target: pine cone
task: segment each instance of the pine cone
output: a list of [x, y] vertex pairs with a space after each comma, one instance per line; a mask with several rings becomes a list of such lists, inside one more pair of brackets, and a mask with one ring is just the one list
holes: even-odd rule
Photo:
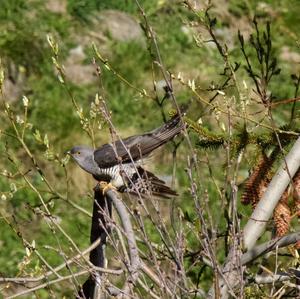
[[253, 208], [255, 208], [258, 202], [265, 191], [269, 183], [269, 178], [268, 180], [267, 175], [272, 165], [272, 164], [269, 158], [265, 155], [263, 155], [259, 162], [256, 166], [245, 184], [245, 188], [242, 196], [241, 201], [243, 204], [247, 205], [251, 203]]
[[293, 179], [294, 184], [293, 185], [294, 189], [293, 193], [294, 205], [295, 212], [299, 218], [300, 216], [300, 168], [295, 175]]
[[280, 237], [285, 235], [288, 231], [291, 220], [291, 211], [288, 205], [287, 206], [288, 195], [288, 191], [285, 191], [280, 201], [277, 205], [274, 211], [273, 215], [276, 232], [276, 237]]
[[254, 209], [261, 198], [265, 192], [268, 187], [270, 181], [268, 180], [270, 179], [266, 179], [262, 181], [259, 186], [257, 191], [258, 195], [258, 200], [256, 202], [252, 202], [252, 205], [253, 209]]

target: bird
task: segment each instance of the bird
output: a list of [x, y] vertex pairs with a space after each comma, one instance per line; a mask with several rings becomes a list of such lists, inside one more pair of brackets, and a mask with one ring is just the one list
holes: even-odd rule
[[181, 116], [177, 113], [171, 119], [161, 126], [149, 132], [143, 134], [131, 136], [124, 139], [120, 139], [112, 143], [107, 143], [96, 149], [83, 145], [75, 146], [67, 152], [83, 170], [91, 174], [99, 182], [106, 182], [112, 186], [120, 192], [124, 192], [136, 195], [151, 195], [166, 198], [170, 198], [178, 195], [176, 191], [167, 186], [166, 183], [151, 172], [143, 168], [144, 166], [144, 159], [155, 150], [169, 141], [182, 132], [185, 126]]

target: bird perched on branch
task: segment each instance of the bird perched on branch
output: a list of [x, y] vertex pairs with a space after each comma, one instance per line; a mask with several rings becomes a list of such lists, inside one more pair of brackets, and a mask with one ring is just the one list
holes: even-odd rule
[[179, 115], [175, 115], [170, 120], [160, 127], [145, 134], [132, 136], [125, 139], [120, 139], [111, 144], [105, 144], [96, 149], [84, 146], [75, 146], [68, 152], [78, 164], [83, 169], [92, 175], [98, 181], [107, 182], [117, 189], [121, 192], [126, 192], [134, 194], [153, 195], [163, 197], [171, 197], [178, 194], [166, 185], [165, 182], [156, 177], [154, 174], [142, 168], [141, 164], [144, 158], [148, 156], [153, 151], [178, 135], [184, 129], [184, 124]]

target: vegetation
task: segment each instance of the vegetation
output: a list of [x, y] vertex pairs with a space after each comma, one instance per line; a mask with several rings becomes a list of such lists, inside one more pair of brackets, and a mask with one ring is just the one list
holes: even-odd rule
[[[195, 1], [127, 1], [73, 0], [59, 1], [23, 0], [13, 1], [3, 0], [0, 8], [1, 108], [0, 126], [1, 130], [0, 222], [1, 226], [0, 249], [1, 276], [15, 278], [26, 277], [37, 278], [85, 250], [90, 244], [90, 230], [95, 181], [74, 164], [64, 152], [76, 144], [88, 144], [95, 147], [109, 141], [116, 132], [124, 137], [153, 129], [168, 119], [181, 106], [187, 107], [187, 133], [177, 137], [150, 159], [149, 169], [167, 179], [180, 194], [173, 200], [144, 201], [147, 208], [136, 199], [123, 199], [130, 210], [141, 258], [168, 286], [172, 281], [175, 295], [184, 298], [202, 298], [217, 285], [222, 266], [233, 247], [242, 254], [242, 230], [280, 164], [299, 136], [299, 108], [300, 62], [298, 28], [300, 3], [296, 1], [210, 1], [208, 5]], [[299, 264], [297, 246], [293, 244], [251, 261], [246, 270], [238, 275], [241, 286], [236, 298], [280, 298], [284, 296], [296, 296], [295, 274]], [[299, 176], [297, 172], [292, 185], [284, 194], [259, 243], [297, 231], [299, 209], [298, 186]], [[27, 293], [24, 298], [72, 298], [86, 280], [88, 272], [78, 277], [71, 276], [88, 265], [83, 260], [69, 267], [65, 267], [48, 280], [70, 275], [71, 277]], [[115, 228], [107, 246], [108, 268], [127, 270], [123, 263], [122, 243], [116, 241], [121, 233]], [[172, 298], [170, 293], [156, 285], [151, 277], [144, 275], [134, 289], [137, 297]], [[0, 280], [0, 291], [5, 298], [46, 282], [48, 278], [26, 284]], [[123, 14], [114, 17], [120, 33], [126, 19], [130, 27], [120, 38], [106, 26], [105, 16], [112, 11]], [[289, 283], [276, 282], [259, 284], [257, 279], [271, 273], [289, 275]], [[108, 282], [122, 289], [126, 276], [108, 275]], [[156, 259], [153, 268], [153, 254]]]

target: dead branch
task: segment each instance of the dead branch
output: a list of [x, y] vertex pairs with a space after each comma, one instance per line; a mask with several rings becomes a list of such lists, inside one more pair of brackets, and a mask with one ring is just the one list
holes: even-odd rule
[[270, 284], [286, 281], [297, 278], [293, 275], [285, 272], [281, 273], [280, 273], [272, 275], [256, 275], [254, 279], [256, 284]]
[[124, 290], [124, 294], [128, 294], [132, 287], [136, 282], [139, 276], [139, 270], [141, 266], [140, 258], [139, 257], [138, 248], [136, 243], [135, 236], [128, 211], [120, 198], [118, 194], [114, 189], [110, 188], [106, 193], [106, 196], [109, 197], [115, 208], [119, 216], [127, 239], [130, 262], [130, 265], [127, 266], [129, 272], [129, 276], [125, 284]]
[[274, 239], [265, 243], [259, 245], [253, 248], [241, 256], [241, 261], [242, 265], [244, 265], [271, 251], [275, 250], [276, 248], [280, 248], [284, 247], [297, 243], [300, 239], [300, 233], [293, 233], [288, 235]]

